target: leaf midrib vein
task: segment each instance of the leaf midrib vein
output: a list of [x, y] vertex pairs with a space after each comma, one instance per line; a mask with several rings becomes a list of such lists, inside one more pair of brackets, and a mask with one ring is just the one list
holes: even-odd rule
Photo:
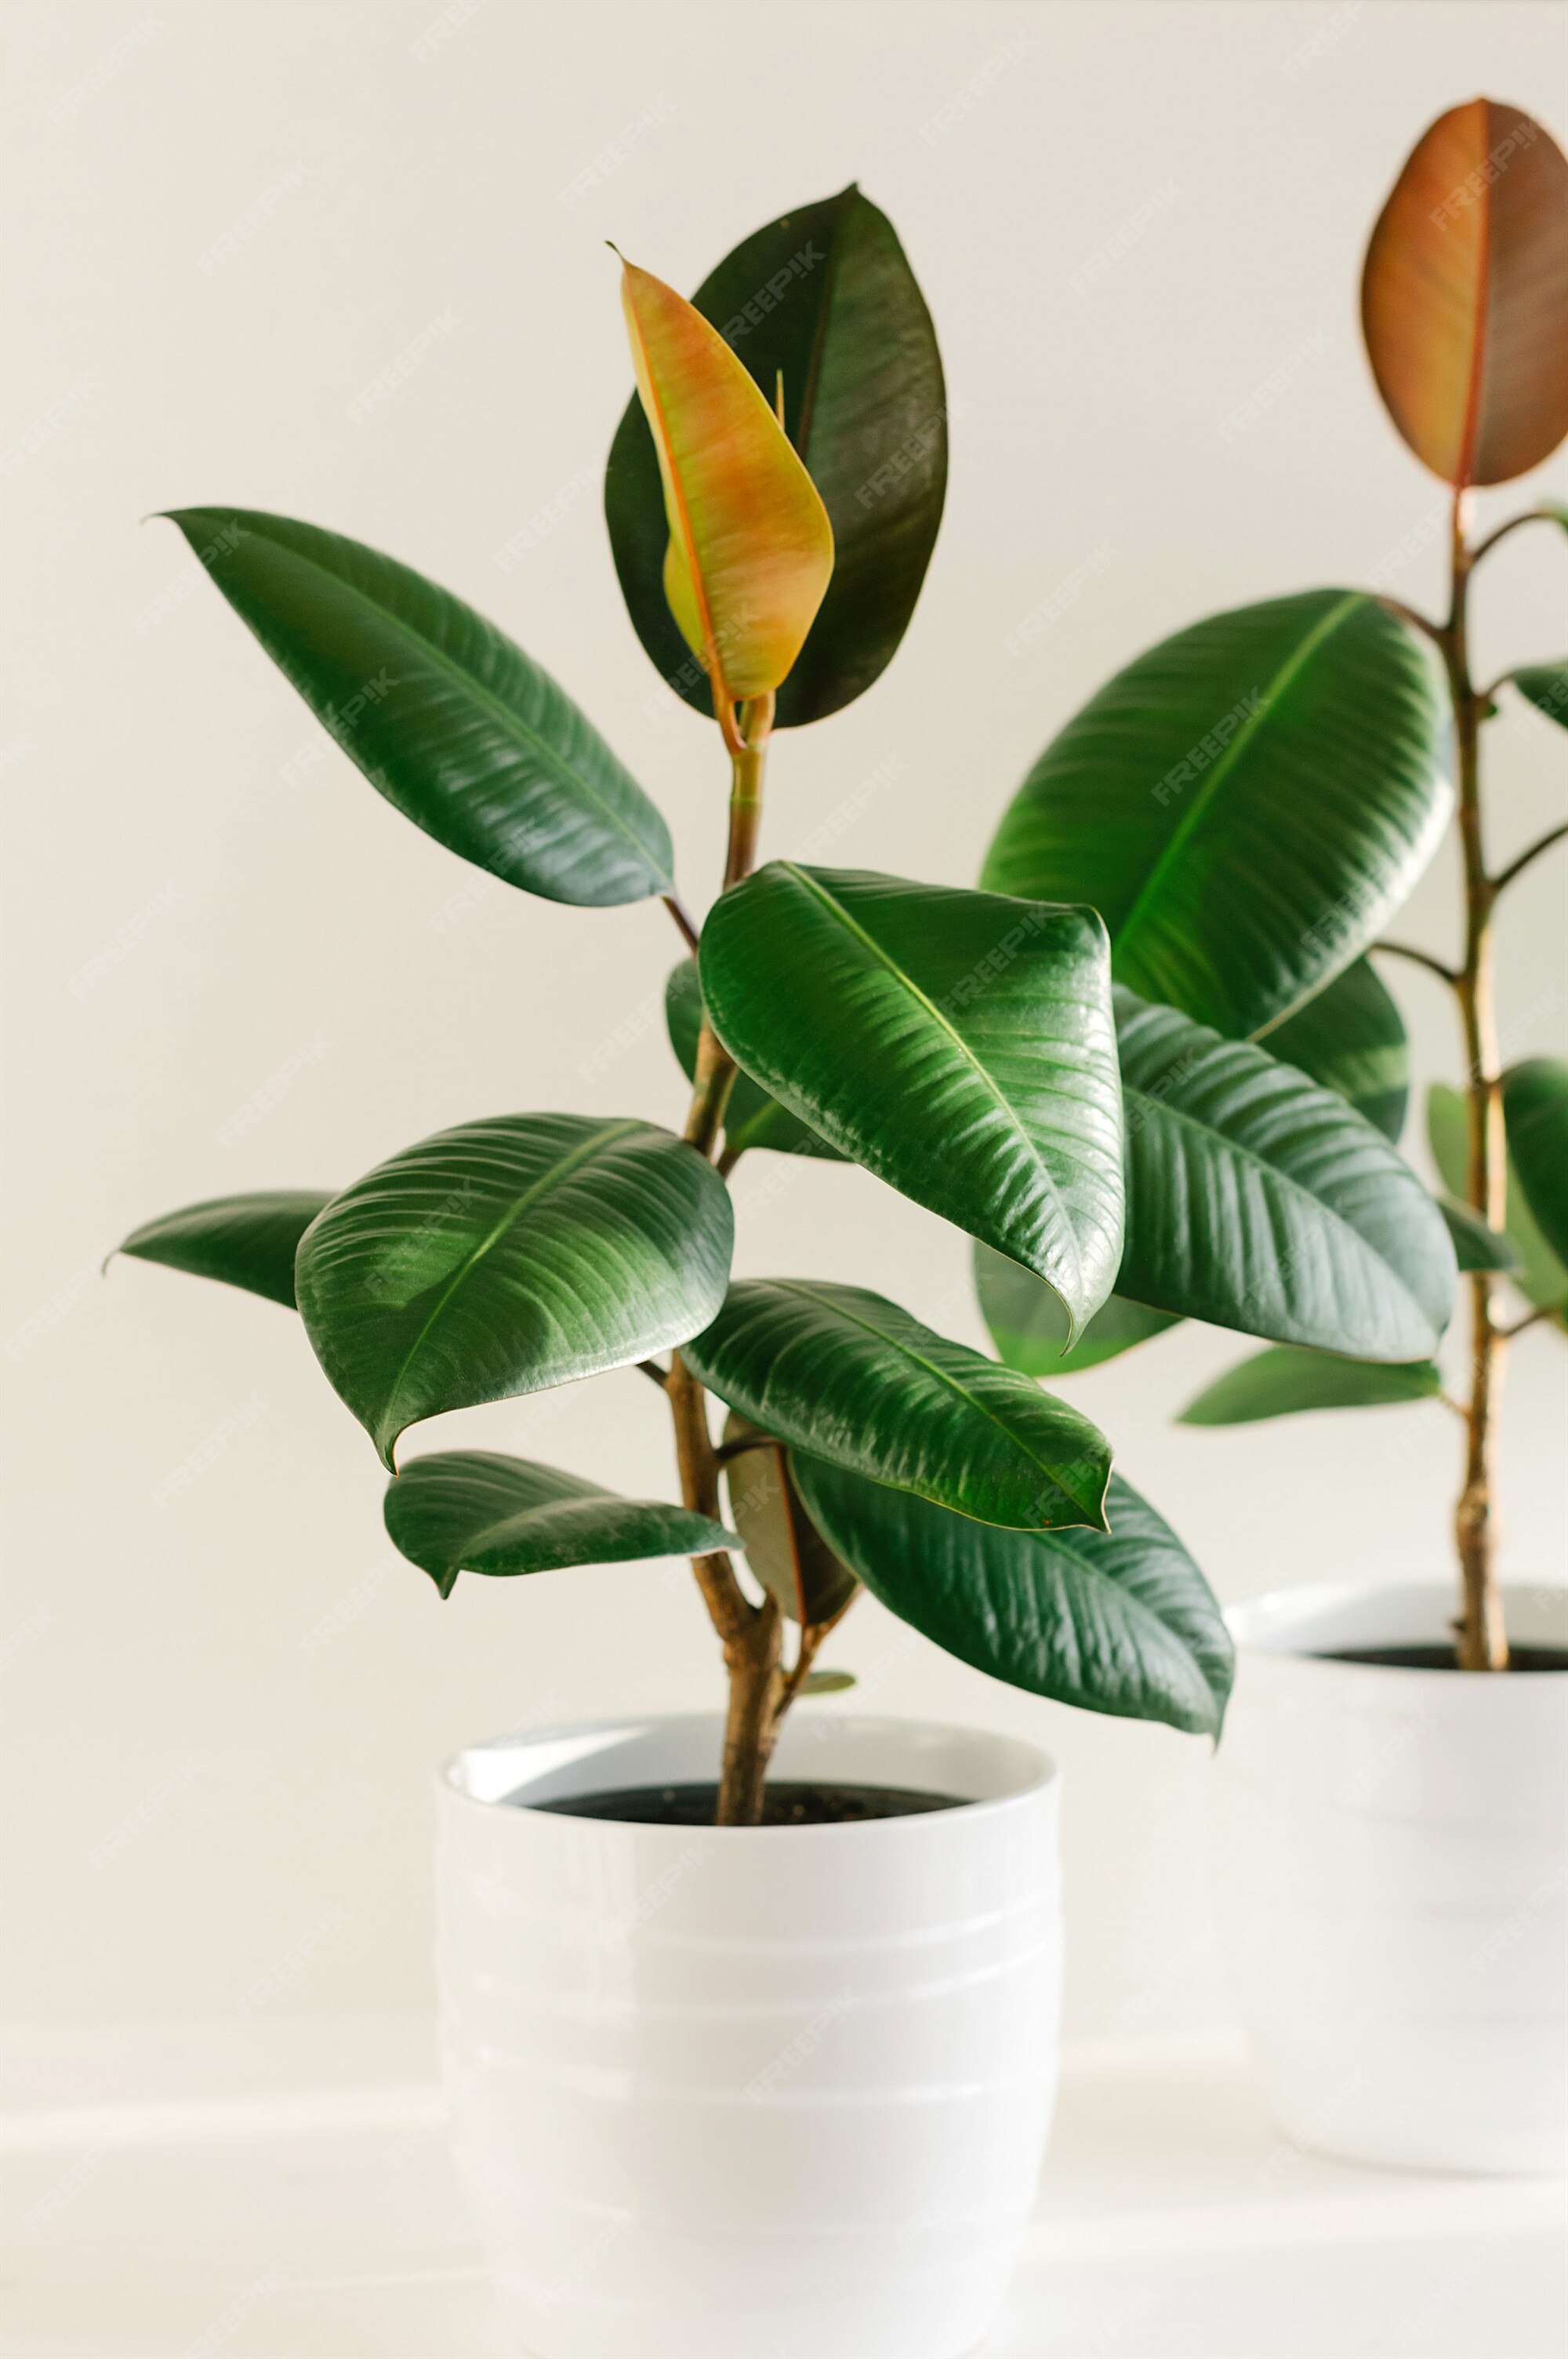
[[844, 908], [802, 868], [793, 862], [783, 861], [778, 865], [794, 878], [903, 985], [925, 1011], [935, 1026], [947, 1037], [1008, 1120], [1049, 1194], [1072, 1254], [1076, 1278], [1083, 1279], [1082, 1260], [1076, 1235], [1062, 1201], [1061, 1193], [1022, 1123], [1022, 1117], [961, 1035], [908, 974]]
[[[1075, 1506], [1083, 1505], [1064, 1484], [1049, 1464], [993, 1410], [957, 1378], [924, 1355], [906, 1342], [827, 1298], [804, 1281], [777, 1281], [779, 1291], [797, 1295], [898, 1351], [916, 1366], [921, 1367], [984, 1418]], [[1034, 1530], [1055, 1528], [1051, 1527], [998, 1527]], [[1032, 1398], [1044, 1398], [1031, 1386]], [[996, 1364], [981, 1362], [988, 1368]]]
[[[466, 669], [413, 623], [399, 615], [362, 587], [332, 571], [318, 560], [266, 535], [268, 546], [302, 564], [326, 582], [347, 594], [413, 645], [416, 650], [481, 703], [508, 728], [522, 734], [546, 763], [579, 788], [608, 825], [619, 832], [661, 881], [674, 891], [674, 878], [625, 821], [611, 808], [588, 777], [494, 690]], [[495, 628], [471, 611], [488, 632]], [[541, 669], [524, 655], [524, 660], [537, 671]], [[437, 594], [445, 598], [455, 594], [438, 590]], [[550, 688], [557, 685], [541, 672]]]

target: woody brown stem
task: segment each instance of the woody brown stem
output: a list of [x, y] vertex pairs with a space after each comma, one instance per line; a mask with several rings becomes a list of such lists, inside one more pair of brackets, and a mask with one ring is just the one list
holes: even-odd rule
[[[782, 1717], [789, 1701], [781, 1667], [783, 1615], [771, 1593], [755, 1606], [743, 1591], [728, 1551], [693, 1557], [693, 1571], [725, 1657], [730, 1693], [715, 1823], [729, 1826], [756, 1825], [762, 1818], [767, 1768]], [[761, 814], [763, 766], [774, 701], [770, 696], [719, 713], [733, 767], [725, 887], [741, 881], [753, 864]], [[671, 1407], [683, 1498], [688, 1508], [717, 1518], [719, 1512], [719, 1459], [711, 1438], [704, 1390], [676, 1351], [664, 1386]], [[724, 1113], [738, 1069], [704, 1015], [698, 1039], [693, 1092], [684, 1136], [725, 1176], [736, 1158], [718, 1151]]]
[[[1493, 912], [1498, 886], [1486, 868], [1479, 783], [1479, 728], [1484, 704], [1470, 678], [1467, 637], [1467, 592], [1476, 553], [1465, 546], [1464, 494], [1456, 492], [1452, 515], [1452, 605], [1441, 639], [1454, 715], [1460, 840], [1464, 871], [1465, 931], [1463, 964], [1454, 979], [1465, 1042], [1467, 1133], [1466, 1200], [1492, 1229], [1501, 1231], [1505, 1221], [1507, 1167], [1496, 1016]], [[1455, 1535], [1462, 1575], [1462, 1612], [1456, 1625], [1457, 1660], [1464, 1670], [1506, 1670], [1509, 1654], [1497, 1564], [1493, 1455], [1494, 1428], [1500, 1397], [1507, 1338], [1494, 1313], [1495, 1272], [1477, 1270], [1470, 1275], [1471, 1364], [1464, 1485], [1455, 1510]]]

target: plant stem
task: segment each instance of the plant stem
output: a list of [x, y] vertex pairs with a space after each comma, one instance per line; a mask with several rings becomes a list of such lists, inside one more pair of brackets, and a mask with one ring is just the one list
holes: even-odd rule
[[[1496, 1020], [1493, 911], [1498, 887], [1486, 869], [1480, 795], [1478, 736], [1483, 705], [1470, 677], [1467, 637], [1467, 584], [1477, 553], [1465, 546], [1464, 493], [1456, 491], [1452, 514], [1452, 603], [1441, 640], [1454, 708], [1458, 779], [1458, 819], [1464, 874], [1465, 926], [1464, 961], [1454, 983], [1462, 1018], [1466, 1055], [1467, 1158], [1466, 1200], [1491, 1228], [1504, 1228], [1507, 1167]], [[1455, 1510], [1455, 1533], [1462, 1575], [1462, 1612], [1456, 1626], [1458, 1663], [1465, 1670], [1507, 1670], [1508, 1645], [1496, 1566], [1497, 1530], [1493, 1493], [1493, 1428], [1500, 1399], [1506, 1338], [1493, 1316], [1494, 1272], [1471, 1272], [1471, 1383], [1467, 1406], [1465, 1483]]]
[[[754, 1606], [741, 1587], [729, 1554], [721, 1551], [692, 1559], [694, 1574], [721, 1644], [729, 1678], [729, 1699], [716, 1824], [736, 1826], [760, 1823], [767, 1769], [783, 1715], [793, 1697], [782, 1673], [782, 1614], [771, 1593]], [[760, 824], [763, 767], [774, 702], [771, 696], [720, 713], [720, 723], [733, 765], [725, 887], [751, 873]], [[713, 1517], [719, 1513], [719, 1462], [708, 1424], [706, 1393], [676, 1352], [664, 1386], [671, 1406], [683, 1497], [687, 1506]], [[693, 1093], [684, 1137], [725, 1175], [736, 1158], [715, 1152], [737, 1066], [704, 1016], [699, 1035]]]

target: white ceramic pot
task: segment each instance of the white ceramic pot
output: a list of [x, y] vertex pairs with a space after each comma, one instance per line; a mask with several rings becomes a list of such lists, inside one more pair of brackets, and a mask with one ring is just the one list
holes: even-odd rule
[[1053, 2104], [1060, 1973], [1056, 1770], [1040, 1752], [1004, 1737], [867, 1718], [795, 1713], [775, 1756], [775, 1777], [905, 1787], [964, 1798], [946, 1811], [855, 1823], [739, 1830], [632, 1824], [545, 1812], [538, 1802], [610, 1789], [713, 1778], [722, 1723], [708, 1715], [553, 1730], [470, 1749], [449, 1766], [440, 1789], [439, 1968], [444, 2060], [457, 2152], [511, 2322], [538, 2359], [957, 2359], [983, 2339], [1000, 2305], [1033, 2195]]
[[[1451, 1638], [1452, 1590], [1438, 1587], [1312, 1587], [1271, 1594], [1231, 1610], [1238, 1673], [1217, 1762], [1217, 1893], [1239, 2005], [1280, 2128], [1297, 2144], [1373, 2164], [1467, 2171], [1545, 2172], [1568, 2169], [1568, 1670], [1492, 1676], [1314, 1659], [1323, 1649], [1431, 1643]], [[1568, 1589], [1516, 1589], [1506, 1593], [1507, 1625], [1513, 1641], [1568, 1645]]]

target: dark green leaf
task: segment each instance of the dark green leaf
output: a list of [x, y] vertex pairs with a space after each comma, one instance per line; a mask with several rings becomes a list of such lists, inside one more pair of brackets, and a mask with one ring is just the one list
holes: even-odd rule
[[628, 903], [673, 889], [671, 840], [662, 817], [582, 713], [546, 673], [472, 608], [400, 563], [349, 538], [287, 518], [241, 509], [201, 508], [171, 516], [222, 593], [348, 756], [395, 808], [448, 848], [521, 889], [557, 901], [590, 907]]
[[1249, 1043], [1227, 1041], [1171, 1008], [1152, 1006], [1119, 987], [1117, 996], [1127, 1127], [1128, 1235], [1117, 1290], [1138, 1301], [1267, 1338], [1391, 1363], [1430, 1356], [1452, 1312], [1455, 1271], [1453, 1248], [1437, 1206], [1394, 1147], [1341, 1100]]
[[747, 1071], [834, 1146], [907, 1196], [1032, 1268], [1052, 1285], [1081, 1323], [1109, 1292], [1121, 1248], [1120, 1098], [1104, 931], [1095, 913], [910, 883], [885, 875], [774, 862], [723, 895], [707, 918], [700, 951], [702, 988], [718, 1034]]
[[1407, 1402], [1435, 1397], [1442, 1391], [1441, 1372], [1429, 1361], [1393, 1366], [1329, 1353], [1282, 1346], [1270, 1348], [1229, 1369], [1195, 1397], [1180, 1415], [1179, 1423], [1195, 1426], [1227, 1426], [1305, 1411]]
[[291, 1308], [295, 1307], [294, 1268], [297, 1247], [306, 1229], [331, 1199], [327, 1191], [257, 1191], [204, 1201], [159, 1217], [136, 1229], [116, 1248], [118, 1252], [237, 1287]]
[[1496, 1270], [1517, 1274], [1522, 1267], [1517, 1250], [1508, 1236], [1492, 1231], [1478, 1212], [1458, 1198], [1444, 1195], [1436, 1200], [1454, 1247], [1456, 1262], [1460, 1271]]
[[1507, 675], [1524, 697], [1541, 712], [1563, 727], [1568, 728], [1568, 661], [1544, 665], [1522, 667]]
[[1537, 1057], [1514, 1065], [1503, 1077], [1503, 1097], [1509, 1148], [1525, 1200], [1545, 1242], [1561, 1263], [1568, 1264], [1568, 1061]]
[[[785, 429], [825, 503], [835, 535], [835, 574], [803, 651], [777, 696], [776, 726], [799, 726], [844, 707], [871, 685], [891, 660], [909, 623], [937, 534], [946, 478], [946, 408], [941, 365], [930, 317], [891, 223], [853, 185], [836, 196], [795, 210], [752, 234], [708, 276], [691, 300], [742, 360], [772, 405], [782, 373]], [[622, 590], [643, 647], [669, 685], [699, 712], [712, 712], [708, 679], [674, 624], [662, 581], [668, 532], [654, 446], [639, 402], [633, 397], [612, 442], [605, 483], [606, 517]]]
[[1410, 1089], [1410, 1057], [1408, 1038], [1399, 1006], [1368, 960], [1360, 959], [1343, 971], [1333, 982], [1265, 1036], [1262, 1044], [1273, 1057], [1292, 1064], [1344, 1098], [1395, 1143], [1402, 1132]]
[[[1568, 1269], [1554, 1253], [1533, 1216], [1510, 1154], [1508, 1171], [1506, 1234], [1515, 1250], [1519, 1266], [1513, 1281], [1536, 1309], [1563, 1308], [1563, 1324], [1568, 1325]], [[1429, 1090], [1427, 1108], [1429, 1144], [1445, 1186], [1452, 1195], [1464, 1201], [1467, 1193], [1467, 1116], [1463, 1094], [1445, 1084], [1433, 1083]]]
[[957, 1658], [1017, 1688], [1094, 1711], [1164, 1722], [1192, 1732], [1217, 1734], [1231, 1680], [1232, 1649], [1220, 1611], [1195, 1564], [1167, 1524], [1118, 1475], [1109, 1488], [1110, 1534], [1075, 1529], [1033, 1534], [984, 1525], [795, 1453], [795, 1473], [813, 1518], [887, 1608]]
[[1117, 979], [1238, 1038], [1265, 1030], [1311, 997], [1366, 947], [1414, 884], [1441, 834], [1451, 799], [1443, 774], [1446, 704], [1431, 651], [1370, 595], [1324, 589], [1209, 617], [1147, 651], [1101, 689], [1043, 753], [1001, 822], [981, 879], [991, 889], [1096, 906], [1110, 929]]
[[542, 1390], [678, 1345], [709, 1321], [723, 1298], [733, 1234], [730, 1195], [709, 1164], [671, 1134], [637, 1120], [537, 1114], [491, 1118], [442, 1132], [392, 1158], [332, 1201], [301, 1241], [297, 1266], [298, 1301], [311, 1342], [331, 1382], [370, 1433], [388, 1467], [397, 1437], [409, 1424], [446, 1410]]
[[625, 1498], [562, 1471], [513, 1457], [482, 1451], [452, 1451], [416, 1458], [390, 1483], [384, 1500], [386, 1529], [401, 1552], [432, 1577], [443, 1597], [449, 1595], [460, 1570], [491, 1576], [519, 1575], [566, 1567], [716, 1551], [734, 1545], [733, 1535], [711, 1519], [674, 1505]]
[[1026, 1529], [1082, 1523], [1101, 1527], [1110, 1462], [1109, 1443], [1088, 1420], [1017, 1373], [931, 1331], [897, 1306], [871, 1291], [818, 1281], [770, 1279], [735, 1282], [714, 1322], [683, 1348], [683, 1359], [701, 1383], [761, 1430], [839, 1466], [933, 1500], [960, 1514]]
[[[789, 1618], [813, 1624], [827, 1623], [846, 1605], [858, 1585], [856, 1576], [837, 1558], [812, 1524], [791, 1475], [784, 1450], [762, 1447], [741, 1451], [726, 1462], [725, 1474], [731, 1512], [751, 1570], [765, 1588], [776, 1596]], [[756, 1434], [758, 1428], [733, 1413], [726, 1421], [723, 1439], [727, 1445]]]
[[[726, 1147], [735, 1155], [758, 1147], [821, 1159], [844, 1160], [838, 1151], [780, 1104], [744, 1072], [738, 1072], [727, 1105], [724, 1126]], [[673, 969], [666, 982], [665, 1012], [670, 1042], [688, 1080], [695, 1080], [697, 1051], [702, 1016], [701, 989], [696, 959], [687, 959]]]
[[1057, 1296], [1030, 1271], [978, 1242], [974, 1248], [975, 1280], [980, 1309], [1000, 1360], [1008, 1366], [1035, 1379], [1078, 1373], [1103, 1363], [1178, 1322], [1173, 1314], [1157, 1311], [1113, 1293], [1087, 1323], [1072, 1350], [1066, 1350], [1068, 1318]]

